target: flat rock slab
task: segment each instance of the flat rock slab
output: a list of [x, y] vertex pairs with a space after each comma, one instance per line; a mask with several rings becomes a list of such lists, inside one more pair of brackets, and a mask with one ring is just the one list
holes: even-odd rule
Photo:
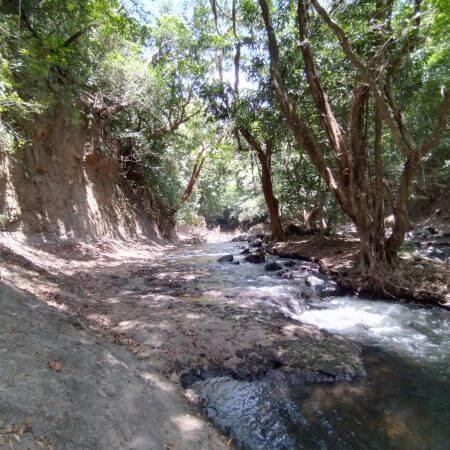
[[19, 449], [145, 449], [150, 450], [180, 449], [225, 449], [229, 447], [203, 416], [194, 415], [182, 399], [180, 389], [143, 361], [139, 361], [125, 349], [105, 341], [94, 334], [79, 321], [41, 302], [34, 297], [0, 283], [0, 447]]
[[[140, 358], [149, 360], [168, 377], [181, 375], [186, 372], [220, 367], [239, 379], [250, 379], [265, 373], [271, 369], [276, 368], [282, 371], [307, 373], [312, 376], [325, 372], [337, 380], [349, 380], [365, 375], [361, 348], [359, 344], [342, 337], [325, 333], [313, 326], [296, 322], [268, 309], [247, 309], [239, 306], [239, 298], [225, 303], [225, 299], [204, 296], [179, 298], [167, 296], [162, 304], [148, 296], [145, 300], [136, 301], [128, 315], [131, 320], [119, 322], [114, 331], [128, 336], [138, 343], [136, 351]], [[109, 316], [114, 323], [123, 315], [123, 309], [112, 308]], [[169, 306], [170, 321], [168, 317], [167, 306]]]

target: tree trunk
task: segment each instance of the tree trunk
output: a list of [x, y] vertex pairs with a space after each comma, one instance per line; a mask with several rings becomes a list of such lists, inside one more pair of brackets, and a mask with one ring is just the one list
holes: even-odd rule
[[190, 179], [187, 185], [180, 198], [182, 202], [186, 202], [189, 198], [192, 193], [193, 189], [202, 169], [204, 162], [206, 158], [205, 152], [207, 147], [203, 146], [200, 151], [193, 168]]
[[272, 232], [277, 241], [283, 241], [285, 237], [280, 217], [278, 202], [274, 195], [271, 172], [268, 159], [264, 153], [258, 151], [257, 155], [261, 165], [261, 177], [263, 193], [270, 221]]
[[265, 152], [263, 149], [262, 145], [253, 135], [248, 129], [241, 127], [239, 131], [251, 148], [256, 154], [260, 163], [261, 169], [261, 178], [263, 193], [270, 221], [272, 232], [277, 241], [283, 241], [285, 237], [280, 217], [278, 202], [273, 192], [272, 175], [271, 164], [273, 148], [273, 143], [268, 140], [265, 143]]

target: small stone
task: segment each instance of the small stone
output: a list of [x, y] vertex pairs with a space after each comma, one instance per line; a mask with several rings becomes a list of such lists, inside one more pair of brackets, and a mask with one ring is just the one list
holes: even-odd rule
[[270, 263], [266, 264], [265, 269], [267, 271], [277, 271], [282, 269], [282, 266], [279, 264], [275, 262], [268, 262]]
[[228, 262], [232, 262], [234, 258], [233, 259], [233, 255], [226, 255], [219, 257], [217, 260], [217, 262], [222, 263]]
[[257, 253], [249, 254], [245, 257], [245, 261], [256, 264], [265, 262], [265, 257], [264, 253], [260, 252]]
[[250, 241], [250, 246], [253, 247], [261, 247], [263, 243], [261, 239], [256, 239], [251, 242]]
[[174, 383], [180, 383], [180, 377], [176, 372], [172, 372], [172, 374], [170, 376], [170, 381], [172, 381]]
[[285, 263], [284, 264], [285, 267], [294, 267], [296, 264], [296, 262], [291, 260], [289, 261], [288, 261]]

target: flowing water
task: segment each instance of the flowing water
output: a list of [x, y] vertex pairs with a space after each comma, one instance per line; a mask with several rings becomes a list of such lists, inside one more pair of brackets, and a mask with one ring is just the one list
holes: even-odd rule
[[[214, 377], [194, 384], [191, 388], [206, 400], [208, 415], [220, 428], [229, 432], [239, 446], [250, 449], [427, 449], [433, 450], [450, 449], [450, 312], [436, 308], [425, 308], [411, 304], [354, 298], [346, 296], [313, 301], [304, 298], [305, 280], [300, 277], [293, 280], [286, 280], [264, 271], [264, 264], [258, 265], [243, 263], [239, 265], [217, 264], [216, 257], [229, 253], [236, 254], [240, 251], [235, 243], [216, 243], [186, 248], [174, 256], [174, 260], [197, 266], [208, 267], [212, 274], [204, 283], [206, 288], [219, 289], [225, 295], [253, 305], [263, 302], [264, 306], [278, 310], [287, 316], [359, 342], [364, 346], [364, 359], [368, 377], [349, 383], [324, 383], [320, 384], [286, 383], [280, 380], [275, 370], [258, 381], [240, 381], [227, 376]], [[310, 263], [298, 263], [303, 266], [305, 279], [314, 268]]]

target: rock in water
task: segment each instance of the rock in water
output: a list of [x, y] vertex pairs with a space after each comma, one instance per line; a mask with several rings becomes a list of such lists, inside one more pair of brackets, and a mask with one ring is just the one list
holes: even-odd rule
[[294, 279], [294, 275], [293, 272], [287, 269], [283, 269], [282, 271], [277, 272], [277, 276], [284, 279]]
[[234, 258], [233, 259], [233, 255], [225, 255], [217, 259], [217, 262], [221, 263], [228, 262], [232, 262]]
[[240, 234], [231, 239], [231, 242], [236, 242], [247, 241], [248, 239], [248, 235], [246, 234]]
[[249, 245], [252, 247], [261, 247], [263, 243], [261, 239], [257, 238], [259, 239], [253, 239], [255, 240], [251, 241]]
[[296, 266], [297, 263], [295, 261], [289, 260], [291, 261], [288, 261], [285, 263], [284, 264], [285, 267], [292, 267]]
[[244, 250], [239, 253], [241, 254], [249, 254], [250, 252], [249, 248], [245, 248]]
[[306, 280], [306, 284], [312, 287], [316, 287], [321, 286], [325, 284], [325, 280], [323, 280], [323, 279], [313, 275], [309, 275]]
[[275, 262], [271, 262], [267, 264], [266, 263], [265, 270], [268, 271], [277, 271], [282, 269], [282, 266], [279, 264]]
[[245, 261], [256, 264], [265, 262], [265, 256], [263, 252], [260, 252], [256, 253], [250, 254], [245, 257]]

